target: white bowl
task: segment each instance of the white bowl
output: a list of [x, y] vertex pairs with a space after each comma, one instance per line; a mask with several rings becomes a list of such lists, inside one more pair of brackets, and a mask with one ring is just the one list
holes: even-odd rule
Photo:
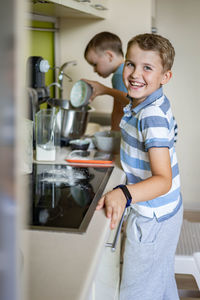
[[73, 86], [71, 90], [70, 97], [70, 101], [73, 107], [81, 107], [79, 106], [87, 105], [92, 94], [92, 89], [91, 85], [82, 80], [78, 80]]
[[120, 148], [121, 135], [120, 131], [104, 131], [100, 132], [96, 132], [94, 135], [94, 143], [98, 150], [105, 152], [117, 154], [118, 152], [119, 154]]

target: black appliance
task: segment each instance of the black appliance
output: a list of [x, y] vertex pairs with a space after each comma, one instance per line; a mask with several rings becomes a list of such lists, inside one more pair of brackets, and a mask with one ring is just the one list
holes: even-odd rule
[[33, 57], [29, 57], [28, 60], [29, 76], [29, 87], [38, 88], [44, 88], [45, 86], [45, 73], [41, 71], [40, 65], [43, 60], [45, 60], [41, 57], [37, 56], [31, 56]]
[[35, 113], [40, 110], [39, 109], [40, 104], [44, 103], [45, 102], [49, 99], [49, 88], [45, 86], [45, 74], [49, 69], [50, 67], [48, 61], [43, 59], [43, 57], [37, 56], [32, 56], [28, 58], [27, 63], [27, 81], [28, 79], [27, 85], [28, 89], [29, 105], [29, 119], [35, 121]]
[[43, 164], [33, 164], [33, 173], [29, 177], [29, 188], [30, 194], [29, 201], [29, 228], [34, 230], [65, 231], [67, 232], [82, 233], [86, 232], [87, 228], [95, 210], [97, 203], [101, 196], [114, 167], [81, 167], [65, 165]]
[[[35, 125], [35, 117], [36, 113], [40, 110], [40, 104], [44, 103], [45, 102], [49, 99], [49, 88], [45, 86], [45, 74], [49, 69], [50, 67], [48, 61], [43, 59], [43, 57], [39, 56], [32, 56], [28, 58], [27, 63], [27, 86], [28, 100], [28, 111], [27, 109], [28, 114], [27, 118], [33, 121]], [[34, 126], [33, 135], [33, 147], [35, 150], [35, 128]]]

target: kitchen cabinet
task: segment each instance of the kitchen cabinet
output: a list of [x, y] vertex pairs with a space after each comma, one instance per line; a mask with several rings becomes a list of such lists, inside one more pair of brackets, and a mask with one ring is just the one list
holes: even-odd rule
[[[120, 241], [118, 240], [117, 248], [116, 252], [112, 252], [110, 248], [106, 248], [106, 243], [114, 241], [115, 231], [110, 231], [110, 220], [106, 218], [104, 210], [100, 210], [95, 212], [85, 233], [81, 234], [71, 232], [71, 233], [59, 231], [29, 230], [24, 230], [24, 238], [29, 239], [29, 251], [28, 256], [24, 255], [24, 268], [29, 270], [28, 281], [28, 300], [42, 300], [44, 299], [53, 300], [57, 299], [62, 300], [70, 299], [77, 300], [114, 300], [118, 299], [118, 292], [120, 273]], [[125, 174], [121, 169], [116, 159], [114, 168], [103, 193], [105, 193], [110, 190], [115, 186], [116, 181], [125, 182]]]
[[[119, 296], [120, 273], [120, 246], [121, 242], [120, 238], [119, 238], [115, 252], [112, 252], [111, 248], [107, 247], [104, 248], [103, 254], [98, 266], [97, 272], [90, 291], [89, 298], [88, 300], [117, 300]], [[111, 239], [111, 235], [113, 240], [115, 232], [116, 231], [111, 231], [109, 242]]]
[[59, 17], [74, 18], [86, 18], [101, 19], [105, 19], [107, 16], [109, 10], [108, 9], [108, 1], [104, 0], [105, 1], [97, 1], [93, 0], [93, 1], [82, 2], [75, 0], [49, 0], [47, 1], [33, 0], [30, 9], [32, 13], [37, 14], [49, 16]]

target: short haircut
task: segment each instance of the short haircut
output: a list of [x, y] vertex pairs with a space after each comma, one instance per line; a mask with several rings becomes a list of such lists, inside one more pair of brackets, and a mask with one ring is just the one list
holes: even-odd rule
[[164, 72], [170, 70], [171, 70], [174, 61], [175, 51], [172, 45], [169, 40], [159, 35], [155, 34], [145, 33], [146, 34], [141, 34], [134, 37], [130, 40], [129, 41], [127, 47], [127, 51], [132, 45], [137, 44], [143, 50], [148, 50], [155, 51], [159, 53], [161, 59]]
[[106, 32], [101, 32], [97, 34], [90, 40], [85, 49], [84, 56], [86, 58], [89, 51], [89, 50], [100, 51], [110, 50], [116, 53], [117, 55], [124, 56], [122, 48], [122, 43], [119, 37], [116, 35], [112, 33], [108, 32], [104, 31]]

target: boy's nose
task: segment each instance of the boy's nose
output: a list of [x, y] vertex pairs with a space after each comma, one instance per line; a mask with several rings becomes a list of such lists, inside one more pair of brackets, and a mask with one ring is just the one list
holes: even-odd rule
[[139, 69], [137, 68], [135, 68], [130, 75], [131, 75], [132, 78], [138, 78], [139, 77], [141, 73]]

